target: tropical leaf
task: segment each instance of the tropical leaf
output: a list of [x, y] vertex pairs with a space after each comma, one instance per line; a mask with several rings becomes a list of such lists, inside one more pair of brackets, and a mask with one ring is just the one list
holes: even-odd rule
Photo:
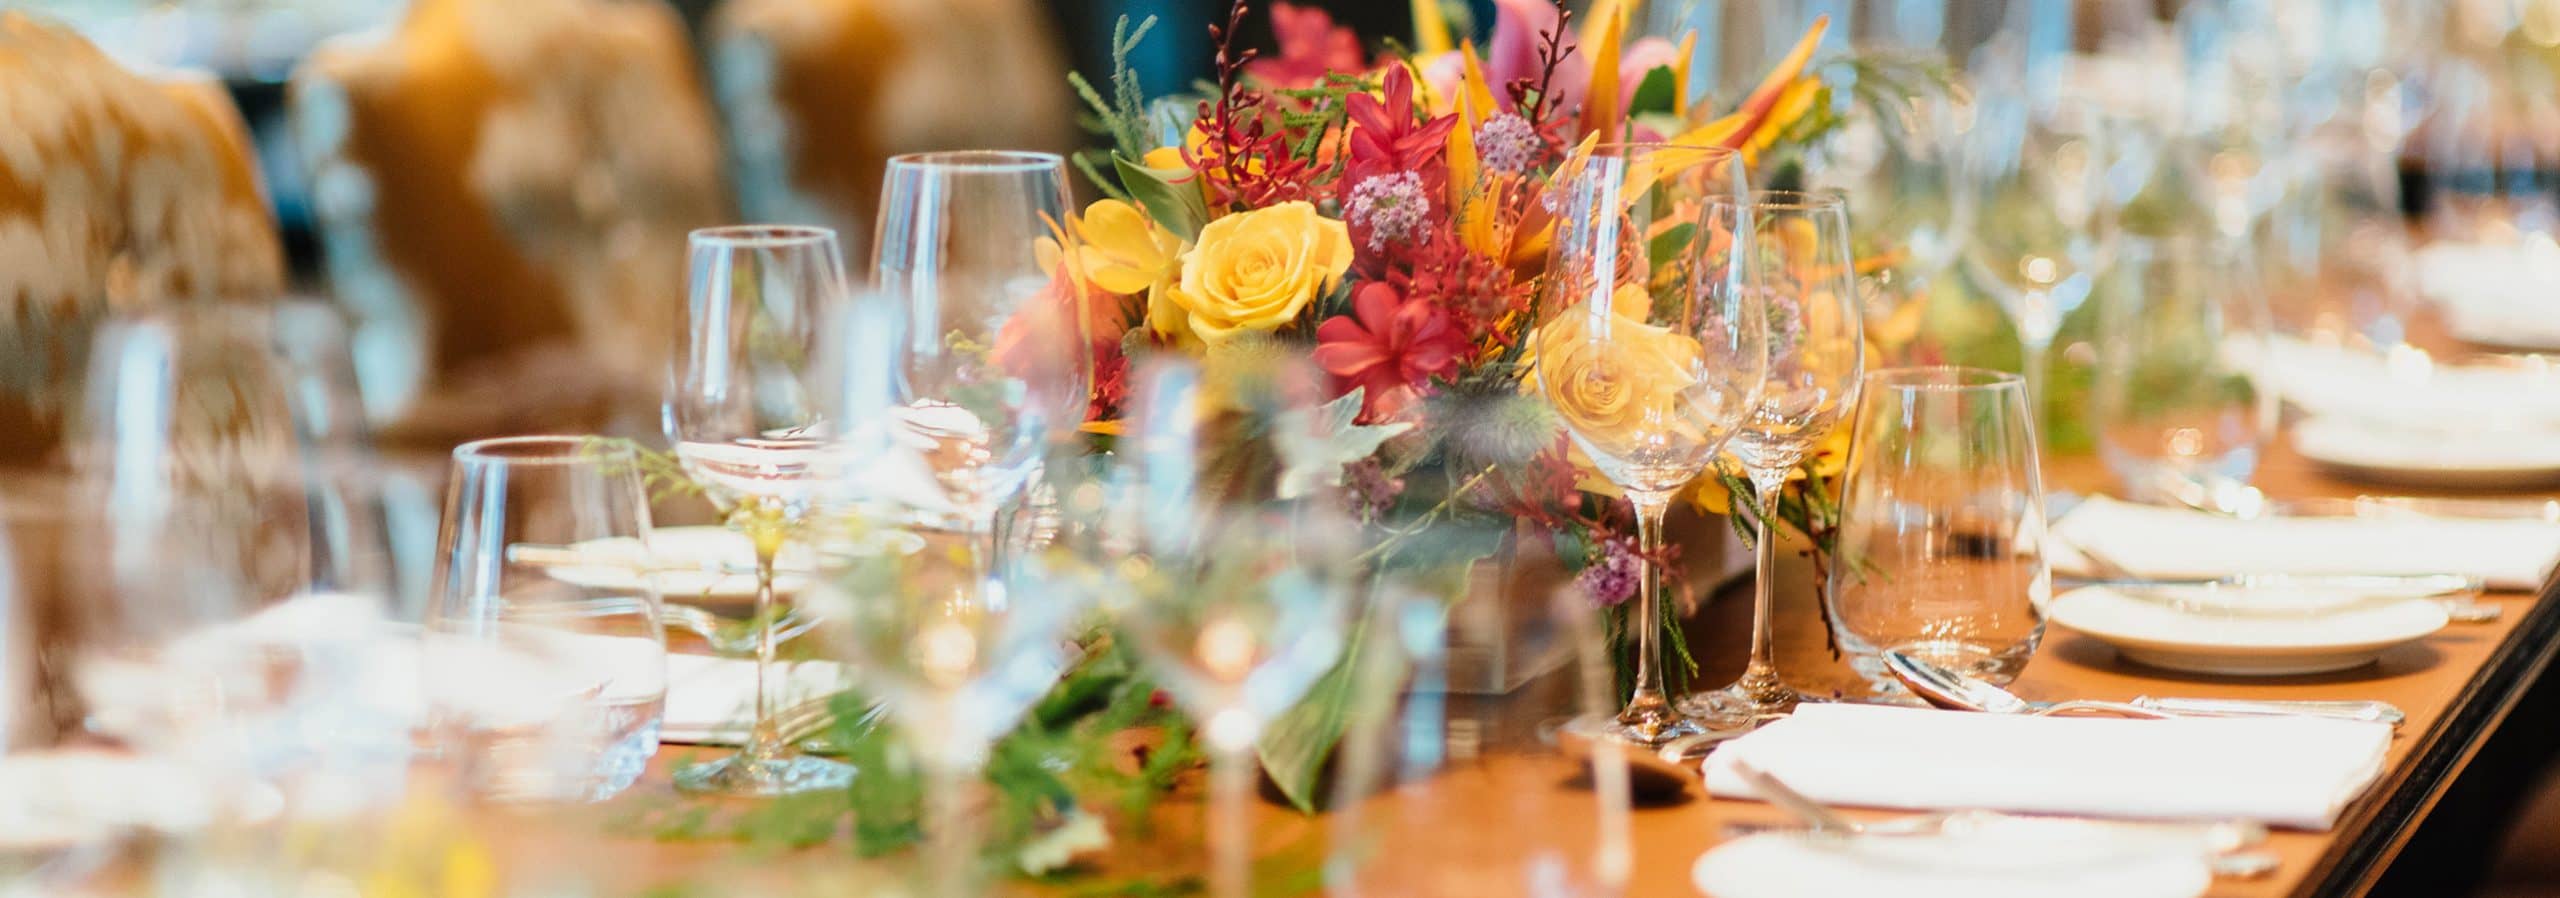
[[1129, 192], [1159, 225], [1189, 241], [1194, 239], [1209, 220], [1206, 198], [1200, 190], [1197, 174], [1185, 169], [1156, 169], [1115, 154], [1112, 160], [1120, 179]]

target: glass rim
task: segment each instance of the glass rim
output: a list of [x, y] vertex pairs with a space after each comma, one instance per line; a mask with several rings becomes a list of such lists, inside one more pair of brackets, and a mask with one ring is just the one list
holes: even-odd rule
[[455, 447], [451, 456], [456, 464], [501, 464], [515, 466], [568, 466], [600, 462], [636, 460], [636, 452], [630, 445], [613, 443], [598, 435], [538, 434], [488, 438], [467, 442]]
[[688, 244], [696, 247], [708, 244], [732, 246], [772, 247], [831, 244], [837, 241], [838, 235], [834, 229], [820, 226], [784, 224], [737, 224], [696, 229], [688, 233]]
[[1845, 211], [1847, 203], [1846, 191], [1834, 188], [1816, 188], [1809, 190], [1774, 189], [1751, 189], [1740, 195], [1712, 195], [1706, 198], [1710, 204], [1741, 206], [1757, 210], [1815, 212], [1836, 209]]
[[1031, 150], [965, 149], [909, 153], [892, 156], [886, 163], [890, 169], [936, 168], [974, 173], [1001, 174], [1063, 169], [1065, 158], [1057, 154]]
[[1873, 388], [1906, 391], [1948, 392], [1978, 390], [2025, 389], [2025, 379], [2021, 374], [1972, 366], [1940, 365], [1884, 368], [1869, 372], [1863, 379], [1865, 385]]

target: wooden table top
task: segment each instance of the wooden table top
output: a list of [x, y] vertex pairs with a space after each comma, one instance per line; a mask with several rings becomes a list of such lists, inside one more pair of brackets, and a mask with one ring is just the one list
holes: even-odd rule
[[[2370, 885], [2526, 687], [2542, 674], [2560, 647], [2560, 584], [2550, 584], [2540, 594], [2494, 593], [2485, 598], [2509, 609], [2493, 624], [2457, 624], [2419, 643], [2392, 650], [2376, 666], [2325, 675], [2235, 679], [2176, 674], [2129, 665], [2097, 641], [2055, 626], [2015, 687], [2032, 699], [2126, 699], [2141, 694], [2274, 699], [2381, 699], [2402, 707], [2410, 717], [2391, 744], [2384, 776], [2327, 833], [2276, 832], [2265, 847], [2283, 858], [2275, 875], [2252, 881], [2218, 880], [2209, 895], [2236, 898], [2357, 894]], [[776, 879], [775, 894], [816, 894], [799, 885], [815, 875], [835, 884], [877, 880], [847, 871], [846, 852], [830, 847], [740, 862], [733, 845], [615, 839], [589, 847], [611, 876], [638, 888], [679, 881], [739, 886], [758, 877]], [[1782, 813], [1757, 802], [1710, 800], [1694, 782], [1679, 800], [1639, 806], [1633, 816], [1633, 895], [1691, 895], [1690, 865], [1734, 824], [1785, 823]], [[1448, 789], [1446, 826], [1470, 842], [1466, 852], [1501, 859], [1508, 843], [1531, 836], [1543, 844], [1571, 844], [1574, 815], [1545, 813], [1539, 802], [1584, 800], [1578, 786], [1558, 781], [1554, 795], [1521, 797], [1513, 787]], [[1187, 793], [1158, 806], [1159, 830], [1141, 844], [1117, 846], [1100, 864], [1116, 872], [1159, 870], [1196, 864], [1198, 805]], [[1711, 602], [1690, 627], [1705, 683], [1721, 683], [1741, 668], [1749, 601]], [[2262, 467], [2255, 481], [2277, 498], [2407, 492], [2339, 483], [2280, 449]], [[1256, 810], [1258, 843], [1276, 853], [1324, 836], [1332, 815], [1303, 816], [1269, 801]], [[2047, 463], [2051, 489], [2104, 490], [2107, 478], [2093, 459], [2062, 459]], [[632, 800], [664, 801], [667, 759], [708, 750], [670, 746]], [[1438, 833], [1399, 832], [1391, 846], [1409, 841], [1414, 857], [1429, 852]], [[1469, 882], [1469, 894], [1502, 894], [1481, 888]]]

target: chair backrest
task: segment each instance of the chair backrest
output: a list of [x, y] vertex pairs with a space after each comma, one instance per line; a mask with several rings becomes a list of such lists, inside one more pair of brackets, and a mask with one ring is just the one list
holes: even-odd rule
[[839, 229], [856, 270], [865, 268], [885, 159], [898, 153], [969, 148], [1069, 150], [1076, 141], [1064, 57], [1045, 6], [1037, 0], [728, 0], [713, 12], [708, 55], [733, 154], [733, 174], [744, 213], [752, 220], [823, 225]]
[[525, 429], [627, 429], [653, 414], [682, 306], [685, 234], [728, 217], [717, 133], [681, 23], [660, 0], [420, 0], [389, 34], [336, 41], [315, 53], [295, 75], [290, 101], [296, 141], [310, 165], [313, 202], [332, 288], [350, 312], [367, 405], [389, 443], [437, 444]]
[[44, 462], [59, 446], [63, 413], [74, 397], [93, 327], [108, 314], [200, 299], [258, 300], [282, 293], [284, 264], [273, 220], [264, 201], [246, 128], [221, 86], [198, 76], [150, 78], [125, 69], [67, 28], [15, 12], [0, 12], [0, 467]]

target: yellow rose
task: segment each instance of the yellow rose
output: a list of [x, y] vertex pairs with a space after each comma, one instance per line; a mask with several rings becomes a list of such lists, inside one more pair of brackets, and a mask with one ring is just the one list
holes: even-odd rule
[[[1309, 302], [1334, 288], [1351, 266], [1353, 251], [1345, 223], [1322, 216], [1310, 202], [1298, 201], [1227, 215], [1204, 226], [1193, 249], [1184, 255], [1181, 277], [1166, 296], [1181, 313], [1186, 328], [1207, 342], [1221, 342], [1241, 333], [1272, 331], [1296, 319]], [[1169, 324], [1150, 311], [1160, 332]]]
[[1576, 432], [1605, 451], [1657, 440], [1686, 421], [1680, 410], [1684, 392], [1697, 383], [1703, 355], [1696, 341], [1633, 318], [1610, 314], [1606, 340], [1594, 332], [1591, 317], [1579, 309], [1566, 312], [1540, 330], [1537, 346], [1537, 373], [1550, 401]]

